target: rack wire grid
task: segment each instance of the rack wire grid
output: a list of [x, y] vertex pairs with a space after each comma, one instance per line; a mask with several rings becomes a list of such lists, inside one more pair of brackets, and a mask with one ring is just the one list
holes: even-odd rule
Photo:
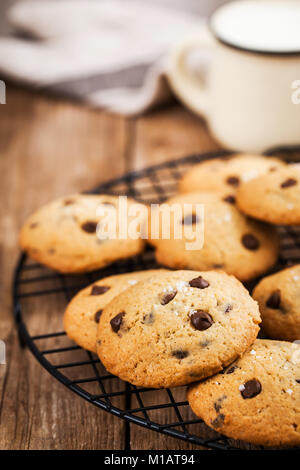
[[[22, 346], [27, 346], [45, 369], [68, 388], [92, 404], [129, 422], [203, 447], [218, 450], [249, 449], [255, 446], [231, 440], [207, 427], [202, 420], [194, 416], [186, 400], [185, 387], [161, 390], [137, 387], [122, 381], [116, 377], [107, 373], [97, 357], [71, 342], [62, 329], [62, 314], [66, 304], [78, 291], [96, 280], [113, 274], [153, 268], [157, 267], [152, 249], [148, 248], [145, 252], [137, 257], [117, 262], [110, 266], [94, 272], [76, 276], [62, 275], [33, 262], [23, 252], [16, 267], [13, 285], [13, 296], [14, 314]], [[90, 193], [105, 193], [131, 196], [144, 203], [160, 203], [176, 193], [177, 183], [182, 174], [192, 165], [204, 160], [228, 155], [228, 151], [193, 155], [147, 168], [140, 171], [132, 172], [118, 179], [107, 182], [93, 189]], [[276, 269], [295, 263], [300, 262], [300, 227], [278, 227], [281, 237], [281, 249], [279, 262]], [[36, 331], [36, 322], [31, 321], [40, 313], [37, 307], [37, 298], [44, 297], [47, 313], [38, 320], [40, 330]]]

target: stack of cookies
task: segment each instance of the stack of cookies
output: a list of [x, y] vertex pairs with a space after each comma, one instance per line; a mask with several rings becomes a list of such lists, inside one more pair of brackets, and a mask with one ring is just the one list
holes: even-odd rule
[[[69, 337], [82, 347], [97, 354], [109, 372], [137, 386], [160, 388], [189, 385], [188, 400], [193, 411], [215, 430], [229, 437], [267, 446], [300, 446], [300, 345], [294, 341], [300, 339], [300, 298], [299, 294], [300, 264], [266, 277], [257, 284], [251, 296], [242, 283], [263, 275], [277, 263], [279, 242], [275, 224], [300, 224], [300, 172], [296, 167], [270, 157], [241, 155], [230, 158], [209, 160], [197, 165], [183, 177], [179, 184], [180, 194], [167, 201], [166, 205], [204, 204], [204, 244], [200, 250], [186, 250], [186, 240], [177, 238], [174, 230], [170, 230], [169, 239], [149, 236], [149, 242], [154, 248], [158, 264], [166, 268], [115, 275], [99, 280], [78, 293], [67, 306], [64, 317], [64, 326]], [[102, 218], [95, 212], [99, 205], [117, 207], [117, 196], [74, 195], [51, 203], [33, 214], [21, 230], [21, 246], [31, 257], [52, 268], [65, 273], [85, 272], [108, 265], [116, 260], [141, 253], [145, 245], [143, 239], [100, 240], [95, 231]], [[179, 222], [193, 227], [201, 222], [192, 211]], [[264, 333], [269, 339], [257, 339], [261, 320]]]

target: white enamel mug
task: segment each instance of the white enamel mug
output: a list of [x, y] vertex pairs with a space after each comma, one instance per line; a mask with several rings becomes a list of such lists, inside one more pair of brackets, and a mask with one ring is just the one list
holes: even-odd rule
[[[176, 47], [171, 55], [168, 73], [169, 82], [177, 96], [194, 112], [205, 117], [214, 136], [224, 147], [239, 151], [260, 152], [278, 146], [296, 146], [300, 144], [300, 0], [245, 0], [228, 3], [217, 9], [210, 18], [208, 28], [203, 28], [198, 35], [191, 37]], [[210, 51], [211, 60], [207, 70], [205, 83], [187, 67], [187, 58], [194, 49], [206, 49]]]

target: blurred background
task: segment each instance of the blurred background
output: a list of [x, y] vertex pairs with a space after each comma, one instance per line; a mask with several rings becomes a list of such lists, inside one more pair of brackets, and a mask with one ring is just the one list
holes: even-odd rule
[[[178, 0], [141, 0], [139, 3], [162, 5], [173, 7], [183, 11], [187, 10], [197, 15], [208, 15], [219, 5], [226, 3], [226, 0], [184, 0], [186, 1]], [[27, 0], [2, 0], [1, 3], [1, 19], [0, 17], [1, 33], [2, 35], [12, 31], [8, 24], [7, 19], [5, 16], [5, 12], [7, 12], [10, 7], [17, 3], [23, 2]], [[53, 3], [57, 3], [65, 0], [52, 0]], [[81, 3], [87, 3], [94, 0], [85, 0]], [[46, 0], [37, 0], [37, 3], [41, 3]], [[126, 0], [122, 3], [126, 3]]]
[[225, 2], [221, 0], [187, 0], [183, 2], [179, 0], [151, 0], [147, 1], [121, 0], [3, 0], [0, 7], [0, 73], [6, 78], [17, 82], [82, 101], [89, 104], [125, 114], [138, 114], [170, 100], [170, 89], [165, 85], [164, 74], [168, 55], [171, 49], [180, 39], [197, 30], [215, 8]]

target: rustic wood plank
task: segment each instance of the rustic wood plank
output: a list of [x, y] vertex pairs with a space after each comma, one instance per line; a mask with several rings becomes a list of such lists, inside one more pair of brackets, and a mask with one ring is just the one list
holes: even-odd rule
[[[132, 149], [130, 161], [131, 169], [137, 169], [194, 153], [212, 151], [220, 148], [210, 135], [203, 120], [195, 116], [176, 104], [175, 106], [151, 114], [137, 120], [134, 135], [135, 144]], [[199, 446], [193, 446], [183, 441], [130, 425], [130, 441], [131, 449], [142, 449], [146, 450], [153, 449], [159, 450], [168, 449], [199, 449]], [[158, 423], [177, 422], [178, 420], [173, 410], [169, 409], [150, 411], [150, 418]], [[169, 401], [166, 391], [158, 391], [154, 394], [144, 393], [142, 397], [145, 405], [153, 405], [153, 399], [157, 403], [165, 403]], [[177, 401], [186, 401], [186, 391], [184, 386], [179, 389], [173, 390]], [[208, 436], [212, 433], [203, 425], [198, 425], [193, 428], [194, 433]], [[179, 409], [185, 419], [196, 419], [189, 407], [184, 407]], [[132, 407], [138, 407], [136, 400]]]
[[[102, 181], [120, 175], [125, 171], [126, 137], [126, 124], [123, 118], [91, 110], [59, 100], [53, 100], [21, 90], [8, 87], [7, 104], [0, 107], [0, 169], [1, 177], [0, 212], [1, 234], [0, 257], [1, 278], [0, 289], [1, 301], [0, 337], [7, 343], [7, 365], [0, 368], [0, 449], [82, 449], [123, 449], [125, 444], [125, 426], [124, 422], [94, 407], [66, 389], [43, 369], [28, 351], [20, 349], [12, 320], [10, 290], [13, 269], [19, 252], [17, 241], [19, 229], [26, 216], [43, 203], [62, 195], [90, 188]], [[65, 300], [49, 297], [35, 299], [34, 314], [29, 318], [32, 329], [62, 329], [61, 318]]]
[[205, 123], [201, 118], [194, 115], [179, 105], [176, 105], [150, 114], [137, 120], [135, 131], [135, 145], [132, 154], [131, 162], [131, 167], [135, 169], [143, 168], [148, 165], [157, 164], [165, 161], [182, 157], [194, 153], [212, 151], [220, 148], [209, 133]]

